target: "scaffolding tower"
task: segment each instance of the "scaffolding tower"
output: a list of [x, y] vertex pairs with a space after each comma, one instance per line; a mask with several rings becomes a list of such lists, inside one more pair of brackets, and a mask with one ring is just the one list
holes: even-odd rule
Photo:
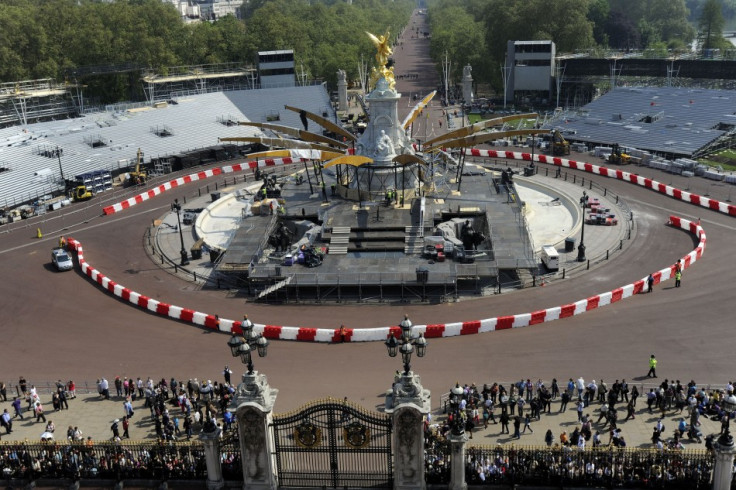
[[66, 118], [78, 115], [83, 109], [81, 105], [82, 98], [82, 86], [76, 84], [58, 83], [51, 78], [0, 83], [0, 127], [16, 125], [25, 125], [32, 123], [55, 118]]
[[223, 63], [221, 64], [196, 65], [169, 67], [166, 74], [162, 74], [151, 71], [146, 72], [142, 78], [147, 102], [151, 104], [167, 101], [176, 97], [191, 94], [202, 94], [215, 91], [246, 89], [253, 89], [256, 85], [256, 71], [254, 67], [235, 63]]

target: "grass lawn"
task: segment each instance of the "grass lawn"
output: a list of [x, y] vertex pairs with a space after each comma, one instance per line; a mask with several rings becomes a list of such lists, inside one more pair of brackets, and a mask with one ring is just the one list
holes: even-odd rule
[[699, 163], [714, 167], [720, 166], [724, 171], [736, 171], [736, 150], [730, 149], [723, 150], [699, 160]]

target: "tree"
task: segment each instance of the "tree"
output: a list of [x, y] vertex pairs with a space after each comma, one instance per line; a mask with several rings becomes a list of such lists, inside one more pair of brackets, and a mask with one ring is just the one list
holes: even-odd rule
[[724, 18], [721, 10], [721, 6], [718, 0], [707, 0], [703, 6], [702, 13], [698, 21], [699, 41], [700, 49], [704, 51], [707, 50], [716, 49], [721, 47], [722, 33], [724, 25]]

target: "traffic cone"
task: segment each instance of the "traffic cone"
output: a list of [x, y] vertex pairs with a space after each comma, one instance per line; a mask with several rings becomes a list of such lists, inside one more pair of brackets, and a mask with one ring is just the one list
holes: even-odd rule
[[37, 230], [37, 238], [40, 239], [41, 239], [43, 235], [42, 234], [40, 227], [38, 227]]
[[545, 285], [545, 279], [543, 276], [541, 279], [540, 287], [544, 287]]

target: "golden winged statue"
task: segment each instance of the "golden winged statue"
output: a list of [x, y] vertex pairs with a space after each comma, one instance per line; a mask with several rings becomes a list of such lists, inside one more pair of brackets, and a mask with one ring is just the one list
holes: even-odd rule
[[382, 77], [385, 78], [388, 83], [390, 88], [393, 90], [395, 86], [393, 67], [387, 68], [389, 57], [393, 52], [389, 44], [390, 35], [388, 30], [384, 35], [377, 36], [366, 31], [366, 33], [376, 48], [377, 51], [375, 57], [378, 66], [373, 68], [371, 74], [371, 85], [375, 87], [375, 83]]

